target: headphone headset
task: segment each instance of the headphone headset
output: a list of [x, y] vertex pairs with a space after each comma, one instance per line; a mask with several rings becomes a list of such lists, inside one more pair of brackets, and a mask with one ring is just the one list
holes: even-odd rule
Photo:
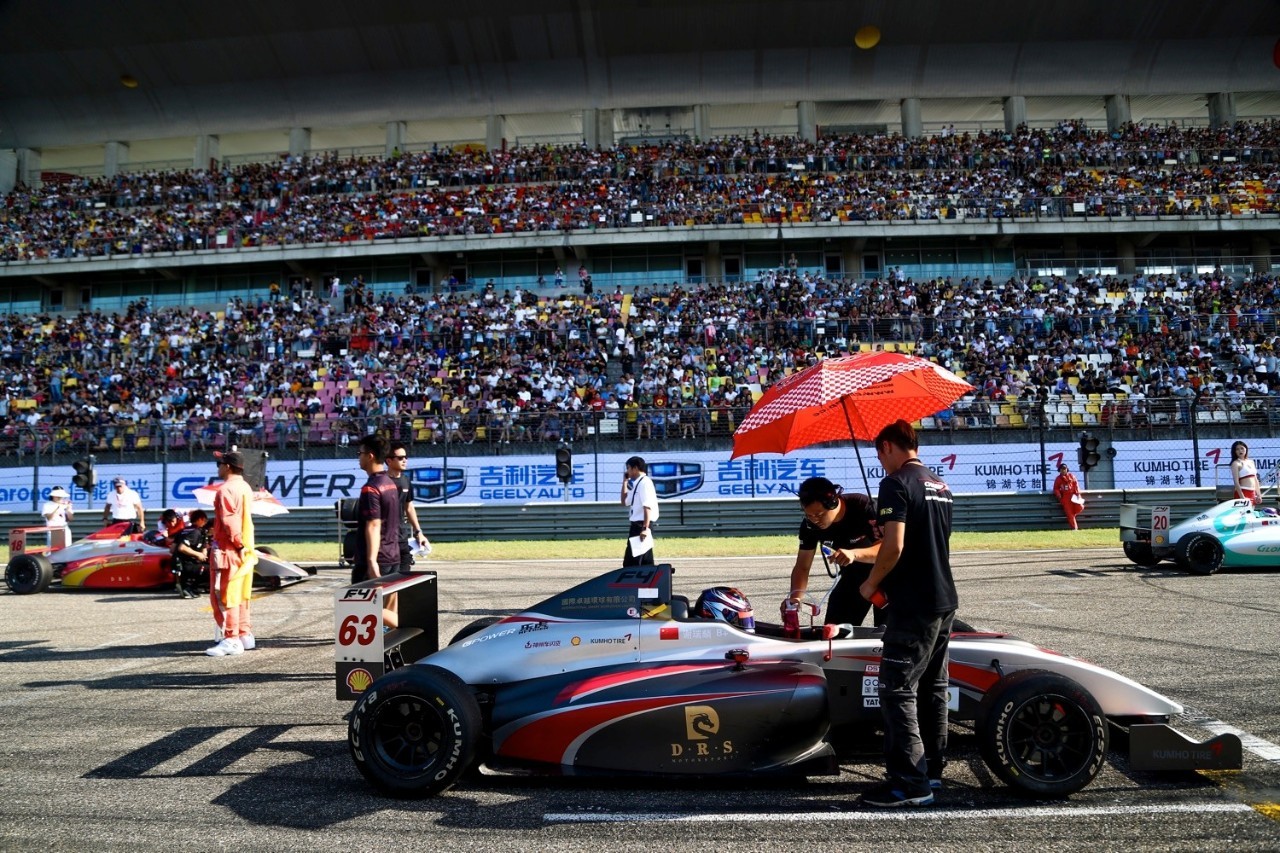
[[840, 496], [843, 491], [842, 486], [833, 483], [833, 489], [821, 498], [821, 503], [824, 508], [828, 510], [836, 509], [839, 505], [840, 501]]

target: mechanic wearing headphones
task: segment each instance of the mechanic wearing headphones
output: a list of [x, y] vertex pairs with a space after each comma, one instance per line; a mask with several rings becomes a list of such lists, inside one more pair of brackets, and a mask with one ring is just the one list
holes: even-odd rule
[[[797, 494], [805, 517], [799, 528], [799, 547], [791, 575], [791, 589], [782, 607], [802, 601], [808, 588], [811, 568], [817, 548], [821, 545], [831, 548], [827, 559], [840, 567], [839, 579], [827, 602], [825, 622], [861, 625], [872, 604], [860, 595], [859, 588], [868, 577], [879, 550], [881, 536], [875, 499], [863, 494], [843, 494], [841, 488], [825, 477], [811, 477], [801, 484]], [[883, 624], [883, 612], [876, 607], [873, 624]]]

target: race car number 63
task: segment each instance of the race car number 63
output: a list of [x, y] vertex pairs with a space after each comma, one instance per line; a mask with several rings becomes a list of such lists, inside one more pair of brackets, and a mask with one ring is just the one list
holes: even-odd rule
[[338, 634], [339, 645], [348, 646], [354, 643], [361, 645], [367, 645], [373, 642], [376, 635], [377, 623], [377, 615], [371, 614], [362, 617], [355, 615], [349, 615], [342, 622]]

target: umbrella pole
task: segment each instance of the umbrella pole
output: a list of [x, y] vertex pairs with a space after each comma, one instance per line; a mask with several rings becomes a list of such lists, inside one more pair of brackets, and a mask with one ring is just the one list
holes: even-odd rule
[[847, 408], [842, 400], [841, 408], [846, 420], [860, 470], [864, 484], [864, 488], [868, 497], [872, 496], [870, 490], [868, 478], [864, 467], [855, 435], [853, 426]]

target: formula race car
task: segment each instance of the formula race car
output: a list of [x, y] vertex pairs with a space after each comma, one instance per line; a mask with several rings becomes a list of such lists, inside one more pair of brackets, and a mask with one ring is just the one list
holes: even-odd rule
[[1210, 509], [1176, 525], [1170, 526], [1169, 506], [1144, 507], [1132, 504], [1122, 504], [1120, 516], [1120, 533], [1125, 555], [1136, 564], [1149, 567], [1171, 559], [1183, 570], [1197, 574], [1210, 575], [1225, 567], [1280, 567], [1280, 515], [1270, 507], [1255, 507], [1249, 499], [1233, 499], [1222, 502]]
[[[65, 528], [29, 527], [11, 529], [9, 538], [10, 558], [5, 570], [5, 581], [12, 592], [25, 595], [44, 591], [55, 581], [65, 588], [142, 590], [173, 587], [176, 580], [174, 561], [169, 548], [157, 530], [131, 534], [129, 522], [120, 522], [103, 528], [72, 544], [66, 544]], [[259, 558], [255, 571], [255, 584], [274, 588], [305, 579], [315, 573], [315, 569], [298, 567], [277, 557], [269, 547], [258, 546]]]
[[[349, 721], [349, 751], [360, 772], [375, 788], [394, 796], [427, 796], [447, 790], [472, 766], [523, 773], [694, 776], [774, 774], [822, 775], [839, 773], [837, 747], [848, 734], [875, 732], [880, 722], [878, 687], [881, 630], [838, 626], [786, 627], [754, 620], [754, 626], [691, 616], [688, 598], [671, 594], [672, 567], [663, 565], [614, 570], [546, 599], [519, 615], [476, 620], [438, 651], [435, 573], [388, 575], [337, 592], [335, 661], [338, 699], [358, 699]], [[973, 723], [984, 760], [999, 779], [1030, 797], [1063, 797], [1088, 785], [1104, 764], [1113, 725], [1123, 727], [1136, 770], [1242, 766], [1241, 741], [1229, 735], [1198, 746], [1167, 725], [1183, 709], [1178, 703], [1113, 672], [1003, 634], [965, 631], [952, 634], [949, 699], [952, 720]], [[399, 628], [383, 632], [383, 599], [397, 593]]]

